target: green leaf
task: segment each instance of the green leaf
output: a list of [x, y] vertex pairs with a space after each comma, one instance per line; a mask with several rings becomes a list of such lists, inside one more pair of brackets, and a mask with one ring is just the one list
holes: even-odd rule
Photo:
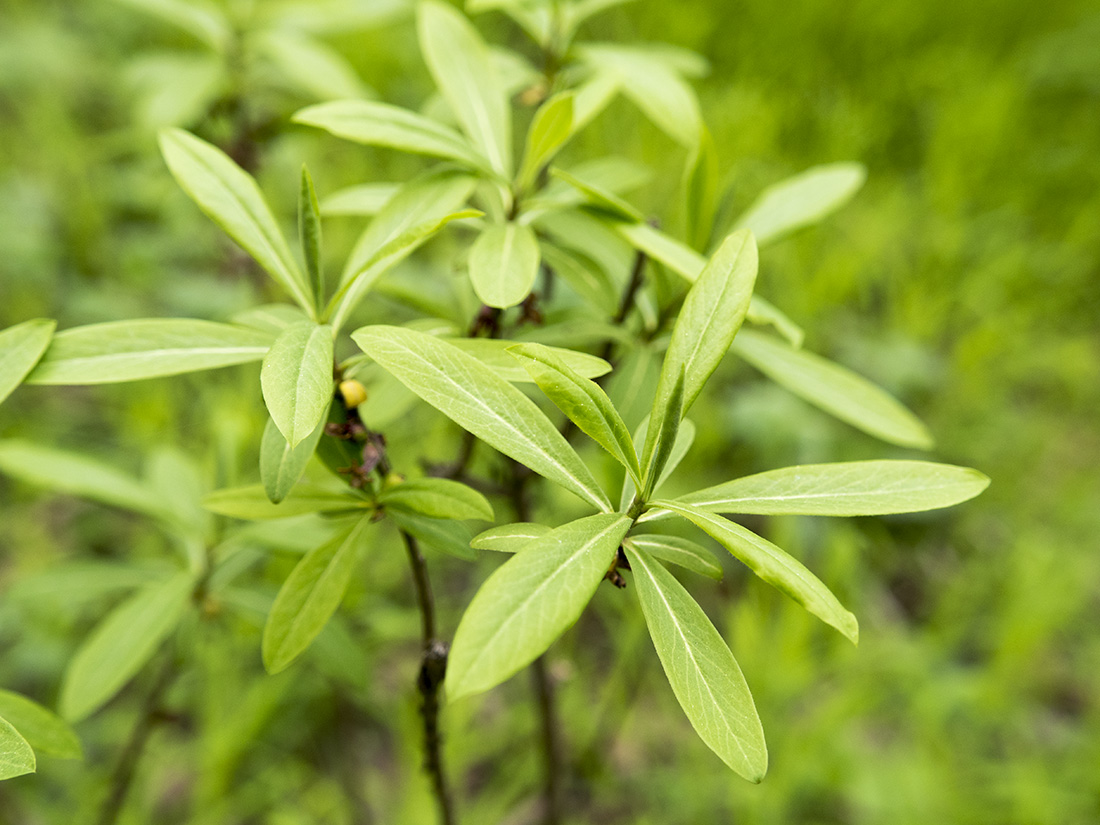
[[318, 325], [309, 320], [288, 326], [278, 337], [263, 361], [261, 372], [261, 385], [265, 402], [273, 420], [292, 449], [316, 430], [323, 419], [333, 394], [333, 327], [326, 325]]
[[70, 726], [53, 712], [33, 701], [17, 693], [0, 689], [0, 716], [18, 729], [20, 733], [35, 750], [65, 759], [82, 759], [82, 749], [80, 739]]
[[15, 728], [4, 719], [0, 717], [0, 781], [36, 772], [36, 762], [35, 755], [31, 747]]
[[488, 306], [502, 308], [514, 306], [524, 300], [531, 291], [537, 276], [540, 258], [538, 243], [534, 232], [529, 226], [510, 222], [489, 225], [476, 239], [469, 253], [469, 272], [472, 284], [479, 299]]
[[234, 314], [230, 319], [232, 323], [271, 333], [269, 341], [279, 334], [289, 325], [308, 319], [305, 313], [298, 307], [287, 304], [278, 303], [256, 306]]
[[[757, 271], [757, 251], [751, 233], [743, 231], [729, 235], [712, 257], [688, 294], [676, 322], [662, 368], [651, 416], [652, 422], [665, 422], [676, 383], [683, 379], [683, 405], [679, 415], [686, 413], [728, 350], [747, 313]], [[661, 428], [650, 426], [642, 454], [643, 464], [648, 464], [653, 455]]]
[[505, 177], [509, 177], [512, 169], [511, 146], [511, 121], [508, 101], [500, 85], [487, 48], [476, 30], [459, 11], [445, 4], [430, 0], [419, 5], [417, 19], [419, 40], [423, 57], [442, 95], [465, 132], [488, 159], [492, 168]]
[[617, 550], [630, 525], [630, 518], [622, 514], [606, 513], [576, 520], [535, 539], [493, 573], [480, 588], [460, 621], [449, 656], [445, 685], [449, 701], [495, 687], [534, 660], [577, 620], [616, 557]]
[[4, 401], [23, 381], [39, 361], [48, 347], [56, 326], [53, 320], [38, 319], [18, 324], [0, 332], [0, 404]]
[[921, 449], [930, 449], [933, 445], [932, 436], [922, 422], [890, 394], [844, 367], [812, 353], [793, 349], [763, 334], [745, 330], [733, 343], [734, 351], [774, 381], [801, 398], [862, 431], [893, 444]]
[[438, 519], [395, 510], [388, 513], [388, 517], [402, 530], [428, 546], [465, 561], [474, 561], [477, 556], [470, 546], [472, 531], [462, 522], [446, 519]]
[[453, 160], [473, 169], [489, 171], [488, 161], [478, 153], [465, 137], [456, 131], [435, 121], [400, 107], [378, 102], [356, 101], [337, 101], [308, 107], [294, 114], [292, 121], [324, 129], [335, 136], [363, 144], [380, 146]]
[[952, 506], [977, 496], [989, 485], [989, 478], [974, 469], [922, 461], [898, 460], [878, 460], [795, 466], [755, 474], [691, 493], [675, 500], [710, 512], [773, 515], [865, 516], [917, 512]]
[[564, 281], [587, 303], [606, 312], [608, 316], [613, 316], [618, 308], [619, 290], [607, 273], [600, 265], [582, 253], [570, 250], [556, 244], [543, 240], [540, 244], [540, 254], [545, 265]]
[[735, 228], [747, 228], [753, 231], [759, 245], [763, 245], [795, 230], [819, 221], [846, 204], [865, 182], [866, 170], [862, 164], [843, 162], [813, 167], [766, 189], [753, 204], [736, 222]]
[[479, 519], [489, 521], [495, 520], [492, 506], [482, 494], [464, 484], [451, 480], [439, 478], [423, 478], [403, 482], [392, 486], [383, 491], [378, 498], [379, 503], [387, 507], [439, 519]]
[[763, 326], [772, 326], [796, 350], [802, 346], [804, 339], [804, 331], [787, 316], [776, 307], [758, 295], [753, 295], [746, 318], [753, 324]]
[[337, 492], [332, 489], [311, 484], [298, 484], [282, 502], [275, 504], [270, 501], [263, 485], [252, 485], [215, 491], [205, 496], [201, 502], [207, 510], [217, 514], [245, 520], [278, 519], [310, 513], [337, 513], [372, 507], [371, 503], [359, 495], [351, 492]]
[[785, 593], [811, 613], [838, 630], [854, 644], [858, 643], [858, 625], [854, 616], [841, 605], [833, 593], [812, 573], [799, 562], [780, 548], [738, 524], [682, 502], [659, 500], [652, 502], [653, 507], [669, 510], [694, 524], [721, 544], [763, 580]]
[[253, 178], [216, 147], [182, 130], [171, 128], [160, 131], [160, 144], [163, 156], [178, 183], [204, 212], [244, 249], [309, 313], [314, 311], [305, 278], [294, 259], [277, 223]]
[[193, 574], [181, 571], [169, 579], [152, 584], [140, 590], [111, 611], [79, 648], [64, 675], [59, 703], [61, 715], [71, 721], [78, 721], [92, 714], [108, 701], [141, 670], [168, 636], [174, 631], [191, 599], [195, 583]]
[[269, 333], [208, 321], [185, 319], [140, 319], [96, 324], [68, 329], [56, 334], [41, 360], [27, 378], [28, 384], [79, 385], [123, 382], [174, 375], [261, 360], [270, 347], [272, 339]]
[[508, 348], [510, 352], [519, 359], [539, 387], [556, 406], [587, 435], [619, 461], [640, 485], [641, 473], [633, 441], [624, 423], [608, 397], [598, 385], [576, 373], [550, 349], [540, 344], [522, 344]]
[[[651, 491], [651, 495], [660, 490], [663, 485], [679, 465], [690, 449], [694, 441], [696, 433], [696, 427], [690, 419], [683, 419], [679, 424], [671, 450], [658, 478]], [[623, 486], [620, 509], [625, 510], [629, 505], [636, 491], [636, 487], [629, 477], [625, 477]], [[634, 444], [644, 443], [649, 420], [648, 415], [634, 432]]]
[[[521, 342], [501, 339], [473, 338], [443, 339], [476, 358], [485, 365], [491, 368], [498, 376], [511, 383], [531, 383], [533, 378], [509, 350]], [[555, 357], [585, 379], [598, 377], [611, 372], [611, 365], [603, 359], [582, 352], [556, 347], [546, 347]]]
[[[685, 372], [682, 366], [674, 384], [663, 405], [660, 419], [651, 414], [646, 433], [646, 445], [648, 458], [643, 479], [641, 498], [644, 502], [649, 499], [656, 487], [657, 480], [661, 478], [674, 452], [684, 408], [684, 394]], [[655, 420], [658, 424], [654, 438], [650, 443], [650, 430]]]
[[362, 83], [351, 63], [340, 53], [325, 43], [301, 32], [284, 29], [268, 29], [257, 33], [250, 43], [278, 72], [284, 84], [310, 97], [322, 100], [352, 99], [373, 96], [373, 92]]
[[494, 527], [479, 534], [472, 539], [470, 543], [471, 548], [509, 553], [515, 553], [535, 539], [540, 538], [551, 532], [551, 527], [538, 523], [518, 522]]
[[700, 607], [672, 575], [637, 547], [626, 549], [647, 626], [666, 675], [679, 703], [699, 736], [732, 770], [750, 781], [760, 783], [767, 769], [767, 752], [762, 727], [747, 683], [729, 648]]
[[522, 191], [529, 189], [536, 179], [541, 169], [548, 164], [572, 134], [574, 95], [571, 91], [555, 95], [544, 102], [536, 112], [527, 134], [526, 147], [518, 179], [518, 188]]
[[640, 549], [658, 560], [677, 565], [694, 572], [716, 580], [722, 580], [723, 570], [713, 553], [698, 543], [682, 537], [657, 534], [635, 534], [624, 540], [624, 549]]
[[594, 183], [583, 180], [575, 175], [555, 167], [550, 171], [553, 176], [569, 184], [588, 197], [592, 205], [622, 220], [630, 222], [644, 222], [644, 215], [638, 210], [626, 201], [613, 193]]
[[686, 234], [693, 247], [703, 249], [708, 247], [713, 230], [718, 196], [718, 160], [713, 140], [704, 126], [701, 130], [701, 139], [689, 157], [684, 176]]
[[320, 204], [321, 214], [325, 216], [372, 216], [378, 214], [400, 189], [399, 185], [391, 183], [374, 183], [358, 185], [339, 190], [326, 197]]
[[119, 3], [149, 14], [188, 32], [215, 51], [220, 52], [226, 49], [232, 34], [230, 23], [216, 6], [202, 0], [130, 0], [114, 0]]
[[313, 642], [340, 604], [365, 548], [363, 537], [372, 520], [365, 516], [333, 539], [308, 553], [295, 567], [279, 591], [265, 624], [262, 641], [262, 656], [265, 668], [271, 675], [282, 671]]
[[114, 467], [84, 455], [18, 440], [2, 440], [0, 444], [0, 471], [28, 483], [44, 487], [53, 491], [73, 495], [163, 519], [170, 518], [172, 511], [148, 485], [137, 478]]
[[322, 235], [320, 211], [313, 182], [307, 168], [302, 166], [299, 206], [299, 236], [315, 306], [318, 311], [323, 310], [325, 293], [324, 276], [322, 265]]
[[486, 443], [568, 490], [605, 513], [612, 509], [606, 496], [574, 450], [533, 402], [476, 359], [448, 343], [411, 330], [387, 326], [370, 326], [356, 331], [351, 337], [374, 360], [420, 397]]
[[292, 448], [283, 436], [274, 421], [269, 418], [262, 437], [260, 453], [260, 473], [263, 486], [269, 500], [274, 504], [282, 502], [300, 479], [310, 459], [314, 453], [325, 428], [325, 415], [312, 433]]

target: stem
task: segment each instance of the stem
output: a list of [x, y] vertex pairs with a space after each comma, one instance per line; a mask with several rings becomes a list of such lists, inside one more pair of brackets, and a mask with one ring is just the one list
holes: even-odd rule
[[547, 668], [545, 656], [541, 656], [532, 663], [532, 674], [537, 697], [541, 728], [544, 781], [543, 791], [544, 797], [544, 825], [558, 825], [562, 821], [561, 756], [562, 749], [556, 715], [553, 680]]

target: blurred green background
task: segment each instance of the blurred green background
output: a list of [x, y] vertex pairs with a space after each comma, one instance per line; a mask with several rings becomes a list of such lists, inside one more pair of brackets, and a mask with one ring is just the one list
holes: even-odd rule
[[[1100, 813], [1100, 246], [1100, 13], [1090, 0], [1035, 4], [1015, 0], [773, 3], [639, 0], [597, 18], [583, 30], [587, 39], [667, 41], [705, 55], [711, 71], [696, 84], [736, 214], [766, 186], [816, 163], [857, 159], [869, 168], [868, 186], [838, 215], [765, 250], [757, 289], [806, 328], [808, 345], [885, 385], [927, 422], [937, 439], [934, 459], [977, 467], [994, 480], [985, 495], [950, 512], [838, 522], [786, 517], [757, 525], [808, 563], [862, 621], [858, 649], [729, 564], [721, 589], [690, 583], [747, 673], [768, 736], [772, 768], [759, 787], [737, 780], [695, 737], [668, 689], [632, 601], [604, 591], [578, 630], [552, 650], [570, 771], [569, 821], [599, 823], [1097, 823]], [[61, 326], [161, 314], [223, 319], [260, 295], [260, 281], [218, 270], [228, 245], [176, 188], [155, 150], [156, 91], [175, 78], [174, 103], [199, 81], [155, 60], [203, 53], [195, 38], [113, 2], [5, 0], [0, 8], [0, 328], [34, 316], [58, 317]], [[244, 621], [210, 632], [201, 674], [179, 690], [208, 696], [203, 719], [182, 721], [157, 738], [134, 795], [130, 822], [426, 822], [431, 809], [418, 773], [413, 696], [416, 621], [399, 556], [380, 553], [317, 664], [269, 678], [259, 669], [258, 628]], [[202, 456], [213, 484], [249, 480], [263, 414], [254, 368], [132, 386], [75, 389], [23, 388], [0, 411], [0, 433], [83, 450], [132, 470], [157, 448], [173, 445]], [[51, 703], [64, 662], [112, 594], [34, 585], [34, 576], [72, 558], [163, 558], [162, 541], [138, 520], [0, 480], [0, 684]], [[693, 474], [710, 480], [795, 463], [904, 455], [830, 419], [740, 366], [708, 394]], [[481, 705], [451, 711], [448, 742], [468, 823], [529, 822], [539, 775], [529, 688], [522, 675]], [[307, 159], [322, 193], [365, 180], [398, 180], [421, 167], [416, 159], [347, 145], [289, 124], [289, 114], [314, 98], [259, 66], [247, 78], [263, 187], [283, 216], [292, 215], [298, 165]], [[38, 776], [0, 785], [0, 823], [60, 822], [99, 791], [134, 709], [119, 702], [86, 725], [86, 763], [41, 760]], [[431, 89], [407, 15], [327, 37], [383, 100], [417, 106]], [[584, 152], [614, 151], [645, 163], [654, 175], [634, 201], [655, 216], [671, 213], [685, 155], [626, 104], [617, 103], [585, 133]], [[475, 575], [443, 560], [435, 569], [451, 629]], [[487, 38], [524, 50], [526, 41], [502, 16], [477, 17]], [[233, 129], [226, 107], [186, 124], [215, 139]], [[345, 219], [325, 224], [332, 246], [349, 245], [356, 227]], [[293, 558], [268, 569], [272, 592]]]

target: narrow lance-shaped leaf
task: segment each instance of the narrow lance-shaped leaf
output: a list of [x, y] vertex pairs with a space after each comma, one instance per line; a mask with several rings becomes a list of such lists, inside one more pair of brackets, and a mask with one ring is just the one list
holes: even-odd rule
[[650, 459], [645, 469], [641, 497], [643, 501], [649, 499], [673, 454], [682, 417], [685, 399], [685, 371], [682, 367], [662, 410], [662, 418], [650, 417], [647, 427], [646, 443], [649, 447], [651, 431], [657, 431], [651, 448]]
[[296, 446], [292, 448], [283, 436], [274, 421], [269, 418], [262, 437], [260, 455], [260, 473], [263, 486], [268, 498], [275, 505], [284, 500], [301, 477], [324, 431], [325, 422], [324, 415], [314, 431]]
[[660, 561], [677, 565], [693, 572], [721, 581], [723, 574], [722, 568], [712, 552], [696, 542], [677, 536], [669, 536], [657, 534], [635, 534], [624, 540], [624, 548], [638, 548]]
[[129, 321], [108, 322], [73, 328], [57, 333], [39, 363], [27, 377], [27, 383], [54, 385], [79, 385], [123, 382], [175, 375], [261, 360], [269, 349], [273, 338], [268, 332], [201, 320], [183, 319], [141, 319]]
[[637, 546], [627, 547], [626, 551], [647, 626], [666, 675], [681, 706], [700, 738], [735, 772], [753, 782], [760, 782], [767, 770], [767, 752], [762, 727], [747, 683], [729, 648], [700, 607], [672, 575]]
[[0, 689], [0, 716], [16, 727], [20, 733], [35, 750], [65, 759], [78, 759], [82, 757], [82, 747], [78, 736], [68, 724], [53, 712], [26, 697], [14, 692]]
[[573, 122], [574, 95], [571, 91], [553, 96], [540, 106], [533, 119], [527, 135], [526, 148], [521, 168], [518, 177], [518, 186], [521, 191], [529, 189], [536, 179], [540, 171], [555, 155], [572, 134]]
[[[670, 454], [663, 468], [652, 489], [650, 494], [656, 494], [682, 461], [695, 441], [696, 427], [690, 419], [683, 419], [679, 425]], [[620, 500], [620, 509], [625, 509], [633, 498], [637, 488], [628, 476], [625, 480]], [[643, 443], [649, 420], [648, 416], [637, 429], [634, 435], [634, 444]], [[644, 514], [641, 520], [645, 519]]]
[[271, 674], [280, 672], [305, 650], [321, 631], [341, 602], [365, 546], [363, 539], [371, 518], [360, 518], [355, 524], [330, 541], [310, 552], [298, 563], [279, 591], [265, 625], [262, 642], [262, 655], [265, 668]]
[[326, 325], [317, 325], [309, 320], [288, 326], [278, 337], [264, 359], [261, 371], [261, 385], [265, 402], [273, 420], [292, 449], [313, 432], [322, 421], [333, 394], [333, 327]]
[[392, 509], [387, 515], [400, 529], [430, 547], [465, 561], [473, 561], [478, 556], [470, 546], [472, 532], [463, 522], [450, 519], [440, 519]]
[[322, 266], [322, 235], [320, 211], [313, 182], [307, 168], [303, 165], [302, 169], [299, 204], [299, 236], [315, 306], [319, 312], [323, 309], [325, 288]]
[[239, 519], [252, 520], [278, 519], [313, 513], [335, 513], [374, 508], [370, 501], [351, 491], [335, 491], [329, 488], [304, 483], [295, 486], [284, 500], [277, 504], [271, 502], [263, 485], [250, 485], [243, 487], [222, 489], [206, 495], [202, 500], [203, 506], [211, 512]]
[[113, 610], [96, 628], [80, 647], [65, 673], [59, 703], [62, 716], [71, 721], [78, 721], [90, 715], [108, 701], [141, 670], [178, 624], [191, 598], [195, 582], [192, 573], [180, 572], [171, 578], [145, 587]]
[[607, 513], [575, 520], [531, 542], [490, 576], [474, 597], [461, 620], [448, 658], [446, 689], [449, 700], [484, 691], [501, 683], [542, 654], [550, 644], [575, 623], [611, 565], [631, 523], [626, 515]]
[[640, 485], [641, 473], [633, 441], [619, 414], [608, 397], [596, 383], [580, 376], [547, 347], [537, 344], [522, 344], [508, 349], [519, 360], [543, 392], [579, 429], [590, 437], [620, 462]]
[[540, 258], [538, 243], [534, 232], [529, 226], [510, 222], [489, 225], [476, 239], [469, 252], [469, 271], [471, 282], [479, 299], [488, 306], [506, 309], [523, 301], [532, 290], [537, 276]]
[[170, 170], [179, 184], [204, 212], [220, 226], [243, 248], [309, 313], [315, 313], [314, 302], [310, 300], [306, 281], [254, 179], [219, 149], [187, 132], [177, 129], [165, 129], [160, 134], [161, 149]]
[[518, 551], [532, 541], [551, 532], [552, 528], [545, 524], [525, 522], [518, 522], [494, 527], [475, 536], [471, 541], [470, 546], [475, 549], [493, 550], [498, 552], [513, 553]]
[[[475, 357], [502, 378], [512, 383], [531, 383], [535, 380], [522, 364], [509, 350], [522, 342], [502, 339], [474, 338], [446, 338], [447, 342]], [[556, 347], [543, 347], [575, 373], [585, 379], [591, 379], [611, 373], [611, 365], [602, 358], [573, 350]]]
[[854, 643], [858, 643], [858, 625], [854, 616], [841, 605], [833, 593], [812, 573], [799, 562], [780, 548], [738, 524], [690, 505], [666, 500], [655, 500], [653, 506], [671, 511], [694, 524], [721, 544], [763, 580], [785, 593], [811, 613], [838, 630]]
[[773, 515], [865, 516], [917, 512], [952, 506], [977, 496], [989, 485], [989, 478], [974, 469], [922, 461], [896, 460], [873, 460], [788, 467], [744, 477], [691, 493], [675, 500], [710, 512]]
[[36, 761], [34, 751], [17, 729], [0, 716], [0, 781], [36, 772]]
[[812, 353], [793, 349], [765, 335], [747, 330], [734, 341], [733, 348], [735, 352], [774, 381], [796, 395], [862, 431], [893, 444], [921, 449], [931, 449], [934, 440], [925, 425], [910, 411], [884, 390], [846, 368]]
[[606, 512], [612, 509], [606, 496], [574, 450], [532, 401], [475, 359], [450, 344], [412, 330], [386, 326], [371, 326], [356, 331], [351, 337], [367, 354], [425, 401], [491, 446], [574, 493], [583, 500]]
[[403, 482], [389, 487], [380, 494], [378, 500], [384, 506], [439, 519], [479, 519], [490, 521], [494, 519], [493, 507], [482, 494], [466, 485], [452, 480], [437, 478], [422, 478]]
[[394, 196], [400, 188], [398, 184], [390, 183], [372, 183], [347, 187], [329, 195], [319, 204], [322, 216], [372, 216], [378, 214]]
[[640, 222], [644, 220], [642, 213], [623, 199], [599, 185], [583, 179], [571, 173], [559, 168], [553, 168], [550, 174], [572, 186], [588, 198], [592, 205], [599, 209], [625, 221]]
[[476, 30], [462, 14], [452, 7], [432, 0], [420, 4], [418, 11], [418, 33], [423, 58], [448, 105], [464, 130], [489, 160], [492, 168], [505, 177], [511, 175], [511, 118], [507, 99], [500, 85], [487, 48]]
[[38, 362], [48, 347], [56, 325], [53, 320], [39, 319], [18, 324], [0, 332], [0, 404], [4, 401], [22, 382]]

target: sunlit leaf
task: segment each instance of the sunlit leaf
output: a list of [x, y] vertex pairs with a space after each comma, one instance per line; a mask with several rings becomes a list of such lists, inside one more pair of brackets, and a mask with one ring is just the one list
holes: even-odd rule
[[723, 577], [723, 570], [712, 552], [696, 542], [677, 536], [644, 533], [635, 534], [624, 540], [624, 548], [638, 548], [660, 561], [675, 564], [693, 572], [718, 580]]
[[507, 308], [522, 302], [532, 290], [537, 276], [540, 259], [538, 242], [534, 232], [529, 226], [510, 222], [490, 225], [478, 236], [470, 250], [468, 263], [471, 282], [480, 300], [490, 307]]
[[260, 457], [260, 474], [264, 489], [270, 501], [274, 504], [282, 502], [301, 477], [310, 459], [313, 455], [324, 430], [325, 422], [323, 417], [313, 432], [292, 448], [283, 436], [274, 421], [269, 418], [261, 440]]
[[0, 404], [4, 401], [22, 382], [38, 362], [48, 347], [56, 325], [52, 320], [39, 319], [25, 322], [8, 328], [0, 332]]
[[[534, 379], [508, 350], [521, 342], [502, 339], [472, 338], [446, 338], [447, 342], [475, 357], [482, 363], [489, 367], [499, 376], [512, 383], [531, 383]], [[611, 372], [611, 365], [603, 359], [582, 352], [556, 347], [545, 347], [555, 356], [575, 372], [586, 379], [599, 377]]]
[[276, 339], [264, 360], [261, 371], [261, 385], [265, 402], [273, 420], [292, 449], [317, 429], [325, 414], [333, 394], [333, 328], [327, 325], [318, 325], [309, 320], [288, 326]]
[[0, 781], [35, 772], [36, 768], [36, 762], [35, 755], [30, 745], [10, 723], [0, 716]]
[[73, 729], [63, 720], [53, 712], [24, 696], [7, 690], [0, 689], [0, 716], [18, 729], [20, 733], [36, 751], [67, 759], [80, 759], [82, 755], [82, 746], [79, 738]]
[[866, 170], [863, 164], [844, 162], [813, 167], [766, 189], [746, 212], [736, 221], [735, 228], [746, 228], [752, 230], [759, 244], [763, 245], [795, 230], [819, 221], [846, 204], [861, 187], [866, 179]]
[[439, 519], [479, 519], [489, 521], [494, 519], [493, 507], [483, 495], [465, 484], [443, 478], [421, 478], [402, 482], [389, 487], [378, 496], [379, 503], [387, 507]]
[[470, 546], [475, 549], [491, 550], [499, 552], [515, 553], [535, 539], [540, 538], [550, 532], [553, 528], [539, 523], [518, 522], [494, 527], [479, 534], [471, 540]]
[[270, 501], [263, 485], [256, 485], [218, 490], [206, 495], [202, 501], [204, 507], [211, 512], [239, 519], [254, 520], [279, 519], [311, 513], [330, 513], [343, 512], [372, 507], [371, 503], [362, 497], [351, 492], [335, 491], [329, 488], [304, 483], [296, 486], [284, 500], [276, 505]]

